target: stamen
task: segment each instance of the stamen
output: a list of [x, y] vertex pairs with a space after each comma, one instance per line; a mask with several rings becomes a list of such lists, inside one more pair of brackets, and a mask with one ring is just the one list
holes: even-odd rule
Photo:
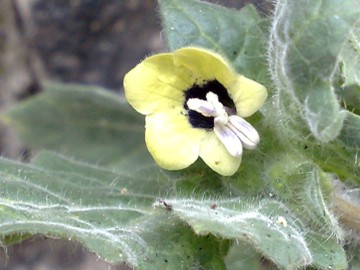
[[208, 101], [196, 98], [192, 98], [187, 101], [187, 105], [190, 110], [193, 110], [207, 117], [211, 117], [215, 115], [216, 113], [215, 107], [210, 103]]
[[231, 129], [239, 138], [242, 141], [244, 148], [249, 149], [254, 149], [260, 141], [260, 137], [258, 133], [254, 127], [249, 123], [245, 120], [239, 116], [235, 115], [231, 115], [230, 117], [229, 115], [229, 125], [228, 125]]
[[236, 115], [225, 116], [219, 116], [214, 119], [214, 131], [219, 140], [223, 143], [227, 150], [232, 156], [236, 157], [240, 157], [242, 154], [242, 148], [251, 149], [255, 149], [260, 140], [259, 134], [257, 132], [254, 127], [242, 118]]
[[[214, 93], [210, 91], [210, 92], [207, 93], [206, 96], [207, 101], [211, 103], [212, 104], [220, 103], [219, 102], [218, 96]], [[220, 104], [222, 105], [221, 102]]]
[[214, 117], [214, 132], [219, 140], [221, 141], [229, 153], [234, 157], [241, 157], [243, 151], [243, 147], [247, 149], [253, 149], [256, 147], [260, 140], [259, 134], [253, 126], [241, 117], [235, 114], [236, 112], [224, 106], [219, 100], [217, 95], [211, 91], [206, 94], [206, 100], [195, 98], [190, 98], [187, 102], [188, 108], [202, 114], [204, 117]]
[[215, 125], [214, 128], [214, 132], [219, 140], [221, 141], [231, 156], [235, 157], [241, 157], [243, 148], [240, 140], [237, 136], [228, 126], [224, 125]]
[[190, 110], [193, 110], [207, 117], [216, 117], [221, 115], [225, 115], [227, 114], [222, 103], [218, 101], [218, 96], [212, 92], [208, 92], [206, 96], [207, 100], [200, 99], [196, 98], [191, 98], [187, 101], [187, 105]]
[[214, 118], [214, 124], [215, 126], [220, 125], [224, 125], [228, 124], [228, 122], [229, 118], [227, 114], [223, 114], [225, 115], [221, 115]]

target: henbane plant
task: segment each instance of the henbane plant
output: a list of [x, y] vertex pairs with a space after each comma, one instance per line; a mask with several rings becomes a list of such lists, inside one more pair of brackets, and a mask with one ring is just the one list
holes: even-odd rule
[[[201, 63], [201, 57], [213, 57], [229, 64], [237, 75], [244, 76], [250, 94], [267, 88], [268, 97], [262, 107], [266, 94], [250, 100], [249, 106], [257, 107], [249, 115], [243, 115], [260, 136], [260, 142], [237, 122], [232, 132], [213, 136], [219, 144], [195, 162], [200, 153], [187, 153], [205, 141], [202, 136], [194, 146], [186, 140], [183, 145], [171, 145], [171, 149], [179, 150], [179, 161], [172, 151], [166, 161], [166, 149], [161, 149], [160, 158], [157, 151], [161, 141], [147, 143], [152, 157], [145, 146], [145, 117], [131, 108], [126, 100], [106, 90], [90, 87], [49, 83], [44, 84], [45, 91], [2, 114], [1, 118], [16, 130], [26, 145], [40, 151], [28, 165], [0, 158], [0, 240], [4, 246], [34, 233], [73, 239], [111, 263], [124, 262], [135, 269], [265, 269], [270, 262], [272, 269], [355, 269], [360, 266], [358, 221], [360, 210], [358, 188], [360, 184], [360, 145], [359, 26], [360, 4], [355, 0], [339, 1], [331, 0], [295, 1], [277, 0], [272, 16], [261, 16], [251, 4], [237, 11], [197, 0], [158, 0], [160, 13], [170, 52], [159, 55], [167, 59], [152, 67], [157, 56], [145, 63], [149, 69], [163, 69], [169, 74], [178, 67], [182, 72], [165, 77], [176, 90], [178, 76], [188, 88], [182, 94], [156, 90], [179, 103], [180, 112], [197, 115], [215, 130], [215, 118], [224, 116], [227, 120], [220, 119], [220, 131], [228, 130], [228, 119], [235, 114], [226, 107], [227, 97], [221, 96], [218, 85], [211, 91], [202, 88], [211, 77], [197, 84], [195, 73], [205, 74], [211, 67], [201, 67], [189, 75], [184, 67]], [[146, 116], [160, 101], [145, 93], [152, 88], [146, 87], [135, 95], [127, 93], [130, 104]], [[240, 165], [217, 168], [211, 161], [229, 162], [232, 149], [227, 144], [238, 149], [244, 145], [253, 150], [245, 150]], [[157, 122], [174, 112], [171, 107], [178, 104], [168, 102], [162, 116], [154, 120], [152, 129], [163, 136], [169, 122]], [[188, 118], [176, 115], [170, 122], [176, 130], [179, 124], [193, 127], [185, 139], [191, 140], [198, 132], [196, 124], [186, 122]], [[177, 66], [167, 70], [165, 64], [190, 47], [192, 55]], [[141, 83], [145, 73], [131, 73], [131, 83]], [[206, 92], [196, 96], [186, 94], [194, 85]], [[245, 89], [236, 87], [228, 93], [231, 99]], [[240, 110], [247, 107], [235, 102], [232, 109]], [[215, 72], [228, 72], [226, 63], [224, 71], [214, 64]], [[234, 132], [236, 143], [229, 138]], [[141, 102], [151, 102], [142, 108]], [[174, 142], [178, 135], [172, 131]]]

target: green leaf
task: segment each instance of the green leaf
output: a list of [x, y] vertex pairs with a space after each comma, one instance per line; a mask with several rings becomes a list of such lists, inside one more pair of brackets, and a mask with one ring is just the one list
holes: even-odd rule
[[[69, 177], [69, 180], [74, 178], [74, 181], [78, 182], [81, 180], [76, 178], [77, 175], [89, 179], [100, 179], [107, 187], [105, 188], [113, 188], [117, 194], [119, 191], [123, 195], [135, 194], [139, 192], [142, 193], [147, 194], [153, 199], [163, 194], [169, 194], [169, 189], [172, 187], [173, 183], [165, 173], [154, 164], [150, 166], [134, 169], [130, 175], [129, 171], [118, 172], [113, 171], [93, 165], [69, 159], [63, 156], [46, 151], [42, 151], [31, 163], [38, 168], [42, 168], [47, 171], [50, 171], [65, 177]], [[100, 191], [99, 194], [90, 195], [94, 198], [98, 196], [100, 201], [103, 195]], [[97, 181], [92, 184], [96, 185]]]
[[[334, 90], [341, 94], [341, 81], [336, 71], [344, 42], [348, 37], [348, 32], [352, 30], [352, 24], [356, 22], [359, 12], [359, 5], [352, 1], [348, 1], [340, 7], [336, 1], [315, 1], [309, 5], [302, 1], [286, 1], [280, 0], [277, 6], [271, 34], [271, 40], [269, 50], [269, 63], [272, 77], [276, 87], [271, 103], [266, 103], [264, 117], [269, 126], [274, 126], [287, 153], [295, 152], [313, 161], [324, 171], [336, 174], [339, 178], [349, 180], [355, 183], [359, 183], [360, 166], [356, 164], [358, 148], [358, 130], [356, 116], [340, 108], [339, 102]], [[309, 128], [314, 136], [309, 136]]]
[[78, 240], [91, 250], [110, 261], [117, 262], [125, 260], [133, 265], [138, 265], [138, 259], [136, 255], [143, 252], [146, 247], [144, 240], [136, 233], [130, 222], [143, 217], [146, 212], [145, 206], [151, 204], [152, 198], [139, 195], [137, 200], [130, 205], [127, 195], [121, 195], [122, 184], [106, 187], [110, 183], [106, 177], [99, 179], [82, 176], [78, 174], [64, 172], [53, 172], [1, 159], [0, 164], [1, 199], [0, 204], [0, 232], [2, 236], [16, 233], [47, 234], [65, 237]]
[[[295, 128], [290, 129], [290, 126], [286, 126], [280, 132], [286, 131], [281, 135], [285, 142], [287, 138], [286, 135], [290, 139], [287, 144], [287, 151], [289, 154], [293, 151], [310, 160], [311, 160], [325, 172], [330, 172], [337, 175], [340, 179], [350, 181], [359, 185], [360, 183], [360, 167], [358, 161], [358, 153], [360, 149], [358, 143], [359, 138], [357, 135], [359, 131], [358, 116], [346, 111], [346, 116], [342, 130], [338, 138], [326, 144], [321, 144], [316, 140], [306, 135], [306, 132], [302, 133], [293, 134]], [[296, 118], [296, 126], [301, 124], [301, 120]]]
[[262, 265], [263, 258], [249, 245], [245, 243], [240, 242], [238, 243], [234, 243], [230, 249], [225, 259], [227, 270], [251, 269], [252, 270], [263, 270], [270, 269]]
[[240, 73], [259, 82], [267, 82], [266, 49], [266, 39], [263, 31], [265, 20], [261, 19], [255, 8], [251, 5], [244, 7], [240, 11], [219, 6], [204, 1], [192, 0], [158, 0], [160, 7], [160, 12], [162, 19], [164, 31], [167, 37], [168, 43], [171, 50], [186, 46], [199, 46], [212, 49], [226, 56], [236, 69]]
[[343, 248], [337, 243], [336, 239], [321, 236], [321, 235], [310, 232], [306, 234], [306, 239], [308, 243], [311, 243], [309, 247], [311, 251], [313, 258], [313, 266], [319, 269], [326, 269], [339, 270], [348, 269], [347, 266], [348, 266], [347, 257]]
[[[357, 153], [360, 149], [357, 147], [348, 147], [338, 139], [326, 145], [317, 144], [312, 141], [302, 141], [298, 143], [300, 147], [302, 145], [307, 148], [303, 150], [304, 155], [312, 159], [317, 165], [321, 167], [323, 171], [330, 172], [336, 174], [340, 179], [350, 181], [359, 185], [360, 183], [360, 178], [358, 177], [360, 172], [360, 166], [358, 166], [358, 162]], [[345, 130], [343, 128], [342, 132]]]
[[[282, 269], [295, 269], [306, 266], [315, 266], [319, 269], [345, 269], [347, 264], [346, 254], [335, 238], [313, 231], [309, 230], [309, 226], [296, 216], [283, 204], [275, 200], [263, 199], [257, 202], [253, 199], [248, 201], [235, 198], [233, 199], [209, 199], [205, 200], [187, 199], [166, 199], [166, 204], [172, 208], [172, 212], [190, 224], [190, 225], [198, 235], [206, 235], [210, 233], [222, 238], [235, 240], [250, 244], [261, 255], [272, 261]], [[241, 263], [241, 257], [239, 261], [233, 261], [233, 263]]]
[[350, 85], [352, 86], [343, 87], [339, 87], [339, 89], [337, 89], [336, 93], [338, 96], [341, 103], [342, 107], [355, 114], [360, 115], [360, 86], [358, 85]]
[[149, 270], [168, 269], [174, 270], [181, 269], [197, 269], [226, 270], [223, 259], [228, 249], [228, 241], [220, 239], [210, 235], [202, 236], [197, 236], [189, 227], [179, 220], [173, 217], [168, 210], [162, 210], [167, 212], [166, 215], [152, 215], [150, 219], [138, 226], [146, 242], [151, 243], [148, 247], [147, 253], [143, 255], [143, 261], [140, 262], [139, 269]]
[[113, 263], [124, 262], [139, 269], [190, 269], [195, 266], [210, 269], [224, 269], [223, 257], [228, 249], [223, 249], [223, 242], [211, 236], [196, 236], [190, 228], [174, 217], [166, 210], [153, 208], [153, 204], [162, 191], [168, 191], [172, 183], [164, 175], [156, 177], [146, 174], [142, 177], [112, 172], [101, 168], [69, 160], [49, 152], [42, 152], [35, 160], [33, 165], [26, 165], [6, 160], [0, 158], [0, 182], [1, 186], [0, 197], [0, 239], [17, 234], [43, 234], [72, 239], [80, 242], [86, 247], [104, 259]]
[[99, 165], [105, 165], [116, 170], [137, 168], [154, 164], [145, 146], [144, 139], [144, 117], [137, 113], [119, 96], [102, 89], [74, 85], [50, 84], [46, 86], [47, 91], [27, 100], [6, 113], [5, 118], [10, 124], [15, 127], [21, 139], [30, 146], [41, 149], [55, 150], [66, 155], [70, 156]]
[[275, 162], [269, 168], [268, 174], [272, 181], [274, 196], [281, 199], [304, 224], [306, 224], [307, 232], [305, 238], [312, 255], [313, 261], [312, 265], [318, 269], [346, 269], [347, 263], [347, 257], [343, 248], [339, 243], [343, 242], [343, 232], [334, 216], [328, 206], [331, 202], [333, 189], [329, 176], [320, 170], [314, 165], [307, 161], [300, 161], [293, 157], [286, 156]]
[[[271, 41], [269, 49], [269, 61], [272, 78], [275, 83], [280, 99], [287, 92], [293, 103], [300, 107], [301, 116], [306, 122], [314, 137], [321, 142], [329, 142], [338, 136], [342, 127], [346, 112], [340, 108], [332, 83], [334, 71], [337, 67], [339, 57], [342, 47], [360, 14], [360, 6], [356, 0], [343, 2], [341, 6], [336, 0], [325, 1], [317, 0], [310, 3], [304, 0], [296, 1], [279, 0], [276, 6], [271, 36]], [[279, 102], [279, 110], [287, 110]]]
[[[339, 138], [348, 148], [352, 148], [352, 149], [355, 154], [360, 150], [360, 116], [352, 113], [351, 112], [347, 112], [345, 122], [344, 121], [344, 126], [339, 137]], [[360, 158], [358, 161], [357, 156], [357, 154], [356, 154], [355, 165], [355, 166], [359, 167], [360, 165]]]
[[[273, 163], [269, 172], [270, 179], [272, 177], [273, 190], [275, 197], [281, 198], [298, 218], [307, 225], [306, 241], [309, 245], [313, 259], [313, 266], [322, 269], [346, 269], [347, 261], [345, 252], [339, 243], [343, 242], [344, 235], [343, 231], [340, 227], [337, 220], [328, 205], [334, 204], [332, 195], [333, 189], [329, 176], [323, 172], [317, 167], [307, 161], [300, 161], [288, 156]], [[290, 163], [284, 160], [292, 160]]]
[[[297, 223], [296, 218], [290, 214], [288, 209], [279, 202], [268, 200], [264, 200], [259, 203], [252, 204], [244, 201], [237, 199], [219, 200], [194, 200], [170, 199], [165, 201], [172, 206], [173, 212], [182, 219], [189, 223], [197, 234], [204, 235], [211, 233], [223, 238], [239, 240], [249, 243], [260, 253], [281, 267], [288, 269], [294, 269], [311, 263], [311, 254], [304, 240], [301, 230], [301, 224]], [[287, 225], [282, 225], [277, 221], [281, 217], [287, 220]]]
[[360, 21], [358, 21], [349, 32], [347, 39], [344, 43], [341, 52], [339, 56], [340, 61], [342, 65], [343, 86], [345, 87], [353, 85], [360, 85], [360, 76], [359, 72], [360, 68]]
[[343, 238], [342, 232], [337, 221], [328, 206], [331, 202], [330, 195], [333, 191], [332, 185], [329, 176], [323, 172], [311, 162], [304, 160], [302, 161], [288, 155], [286, 155], [272, 163], [268, 169], [267, 174], [271, 180], [271, 186], [273, 195], [283, 201], [311, 230], [320, 232], [330, 238], [341, 239]]

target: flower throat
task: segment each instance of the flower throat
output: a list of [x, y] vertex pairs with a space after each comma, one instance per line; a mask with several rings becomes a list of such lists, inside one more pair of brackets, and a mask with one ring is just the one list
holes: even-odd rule
[[[233, 102], [227, 93], [225, 95], [222, 90], [218, 95], [214, 90], [219, 90], [219, 88], [211, 88], [206, 83], [205, 87], [209, 87], [210, 91], [205, 91], [205, 99], [201, 96], [187, 98], [184, 106], [188, 111], [188, 115], [189, 121], [193, 126], [203, 128], [212, 128], [216, 136], [223, 144], [231, 156], [238, 158], [242, 157], [243, 148], [250, 149], [254, 149], [260, 140], [259, 134], [257, 132], [254, 127], [240, 116], [236, 115], [236, 110], [231, 107], [225, 106], [228, 104], [233, 105], [229, 101]], [[199, 89], [194, 87], [190, 90], [197, 89]], [[216, 80], [215, 87], [218, 82]]]
[[214, 116], [205, 116], [201, 113], [194, 110], [189, 109], [188, 104], [188, 99], [194, 99], [207, 100], [206, 95], [211, 92], [217, 95], [220, 103], [228, 110], [229, 110], [230, 114], [236, 114], [235, 104], [229, 95], [226, 88], [218, 81], [216, 80], [208, 81], [201, 85], [195, 83], [192, 87], [185, 91], [185, 98], [184, 107], [188, 112], [188, 118], [190, 123], [194, 128], [213, 129], [214, 127]]

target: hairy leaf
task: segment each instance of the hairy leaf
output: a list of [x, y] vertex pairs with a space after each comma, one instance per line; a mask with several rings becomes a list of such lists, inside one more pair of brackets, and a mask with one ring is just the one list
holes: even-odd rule
[[281, 203], [273, 200], [264, 199], [257, 202], [242, 201], [238, 198], [234, 199], [209, 199], [205, 200], [185, 199], [171, 199], [165, 200], [167, 205], [172, 207], [172, 212], [190, 224], [196, 233], [200, 235], [206, 235], [210, 233], [222, 238], [231, 239], [248, 243], [261, 254], [283, 269], [297, 269], [300, 267], [312, 265], [322, 269], [344, 269], [347, 264], [345, 252], [335, 239], [329, 237], [325, 238], [321, 234], [311, 231], [303, 233], [309, 229]]
[[360, 76], [359, 72], [360, 68], [360, 21], [357, 21], [356, 23], [349, 32], [347, 39], [344, 43], [341, 52], [339, 56], [342, 66], [342, 74], [344, 82], [343, 86], [360, 85]]
[[242, 242], [238, 242], [233, 244], [228, 253], [225, 260], [227, 268], [227, 270], [252, 269], [250, 270], [264, 270], [269, 269], [261, 263], [264, 259], [248, 244]]
[[323, 172], [315, 165], [308, 161], [301, 161], [287, 155], [274, 162], [269, 166], [267, 174], [270, 181], [271, 180], [272, 191], [275, 197], [281, 198], [293, 212], [305, 222], [310, 229], [314, 231], [318, 231], [330, 238], [334, 237], [335, 239], [340, 240], [343, 238], [342, 232], [336, 219], [329, 208], [330, 200], [330, 195], [333, 191], [331, 182], [329, 176]]
[[116, 263], [125, 262], [139, 269], [190, 269], [194, 267], [202, 267], [208, 269], [225, 269], [222, 257], [227, 251], [222, 249], [220, 241], [210, 236], [206, 237], [196, 236], [190, 228], [177, 219], [172, 217], [168, 211], [161, 209], [156, 209], [152, 206], [157, 197], [163, 191], [168, 190], [171, 183], [165, 175], [153, 175], [151, 167], [143, 177], [113, 172], [90, 165], [76, 162], [48, 152], [43, 152], [35, 160], [33, 165], [26, 165], [7, 160], [0, 159], [0, 183], [2, 187], [0, 194], [0, 238], [3, 244], [7, 244], [7, 237], [16, 234], [42, 234], [73, 239], [79, 241], [86, 247], [108, 261]]
[[169, 46], [171, 50], [186, 46], [199, 46], [212, 49], [226, 56], [236, 69], [239, 72], [251, 78], [261, 82], [267, 81], [266, 54], [266, 39], [263, 31], [264, 19], [261, 19], [255, 8], [251, 4], [239, 10], [231, 9], [212, 4], [204, 1], [192, 0], [159, 0], [161, 17]]
[[[344, 121], [344, 126], [339, 138], [348, 148], [352, 148], [354, 153], [356, 153], [360, 150], [360, 116], [350, 112], [347, 112], [345, 122]], [[357, 160], [357, 153], [354, 162], [356, 167], [360, 167], [360, 160]]]
[[317, 269], [330, 269], [337, 270], [348, 269], [347, 257], [343, 248], [337, 243], [336, 239], [326, 237], [310, 232], [306, 234], [306, 239], [309, 244], [310, 242], [310, 247], [313, 258], [313, 266]]
[[[276, 6], [271, 36], [271, 45], [269, 49], [271, 74], [277, 88], [277, 94], [281, 99], [284, 91], [289, 93], [293, 103], [298, 104], [301, 109], [301, 116], [306, 122], [313, 136], [321, 142], [328, 142], [336, 138], [340, 132], [346, 113], [340, 107], [332, 85], [333, 74], [337, 67], [338, 59], [344, 42], [360, 14], [360, 6], [356, 0], [343, 2], [341, 6], [335, 0], [325, 1], [317, 0], [310, 3], [306, 1], [297, 1], [279, 0]], [[279, 110], [287, 110], [284, 106]]]
[[31, 147], [42, 148], [58, 151], [66, 155], [70, 156], [99, 165], [104, 165], [118, 170], [150, 165], [154, 164], [146, 149], [144, 141], [144, 117], [137, 113], [119, 96], [103, 90], [92, 87], [86, 87], [77, 85], [47, 84], [45, 92], [27, 100], [6, 113], [5, 119], [16, 128], [22, 140]]

